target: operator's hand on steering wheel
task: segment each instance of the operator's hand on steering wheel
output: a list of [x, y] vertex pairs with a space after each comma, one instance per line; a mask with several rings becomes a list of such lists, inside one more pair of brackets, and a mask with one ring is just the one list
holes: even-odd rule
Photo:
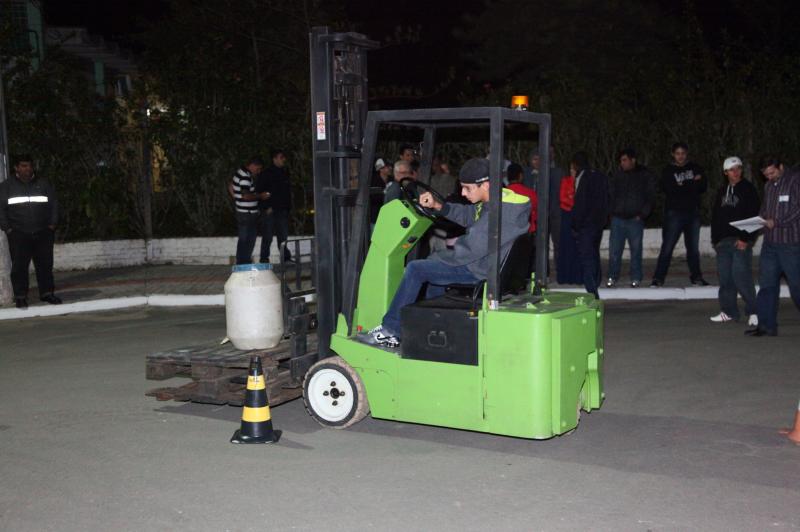
[[419, 196], [419, 201], [422, 206], [426, 208], [437, 210], [441, 210], [443, 206], [441, 203], [435, 200], [431, 192], [424, 192]]

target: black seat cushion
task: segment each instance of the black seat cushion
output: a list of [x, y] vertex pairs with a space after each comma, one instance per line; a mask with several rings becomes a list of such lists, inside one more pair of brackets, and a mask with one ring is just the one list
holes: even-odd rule
[[[530, 278], [531, 268], [531, 257], [534, 247], [532, 234], [524, 233], [515, 240], [501, 267], [500, 274], [500, 291], [502, 295], [518, 293], [525, 289]], [[473, 308], [477, 308], [481, 303], [485, 281], [484, 279], [475, 284], [452, 284], [447, 287], [448, 294], [454, 297], [469, 298], [473, 301]]]

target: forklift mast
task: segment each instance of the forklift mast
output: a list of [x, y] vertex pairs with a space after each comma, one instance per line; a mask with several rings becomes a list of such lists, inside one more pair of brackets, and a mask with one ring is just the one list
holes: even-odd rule
[[[379, 47], [378, 43], [358, 33], [331, 33], [327, 27], [315, 27], [310, 34], [311, 117], [315, 222], [316, 280], [319, 359], [330, 356], [330, 337], [335, 329], [337, 316], [342, 310], [347, 285], [354, 291], [356, 273], [347, 265], [351, 245], [363, 246], [364, 238], [353, 238], [353, 224], [358, 190], [350, 184], [358, 172], [368, 105], [367, 51]], [[362, 161], [368, 168], [372, 161]]]

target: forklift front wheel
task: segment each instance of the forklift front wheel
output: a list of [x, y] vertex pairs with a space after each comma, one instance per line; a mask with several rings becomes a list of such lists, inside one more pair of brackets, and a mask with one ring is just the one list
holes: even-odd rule
[[363, 419], [370, 411], [363, 383], [358, 373], [339, 356], [334, 356], [319, 361], [312, 366], [306, 374], [303, 387], [303, 397], [305, 406], [310, 415], [320, 424], [326, 427], [341, 429], [348, 427]]

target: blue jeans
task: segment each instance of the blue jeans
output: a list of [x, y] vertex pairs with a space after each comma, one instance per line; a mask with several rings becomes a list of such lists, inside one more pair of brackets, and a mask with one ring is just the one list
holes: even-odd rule
[[737, 301], [737, 291], [745, 302], [745, 311], [747, 315], [756, 314], [756, 296], [752, 272], [752, 247], [748, 245], [745, 250], [736, 249], [737, 237], [728, 237], [717, 243], [715, 247], [717, 255], [717, 266], [719, 277], [719, 291], [718, 295], [721, 311], [735, 320], [739, 320], [739, 311]]
[[764, 242], [761, 252], [759, 267], [759, 289], [757, 299], [757, 304], [759, 323], [759, 328], [773, 332], [777, 332], [777, 316], [780, 292], [780, 282], [781, 272], [785, 275], [792, 300], [800, 311], [800, 244], [776, 244]]
[[430, 299], [444, 294], [446, 286], [450, 284], [474, 284], [480, 280], [465, 266], [453, 266], [445, 264], [435, 259], [411, 260], [407, 265], [403, 278], [385, 316], [383, 317], [382, 324], [389, 334], [398, 336], [401, 328], [400, 313], [402, 308], [416, 301], [423, 284], [428, 283], [426, 299]]
[[257, 231], [258, 213], [246, 213], [236, 212], [238, 239], [237, 243], [236, 260], [236, 264], [248, 264], [252, 262], [252, 256], [257, 236]]
[[684, 244], [686, 248], [687, 258], [691, 279], [697, 280], [703, 277], [700, 267], [699, 244], [700, 222], [699, 213], [695, 211], [687, 212], [683, 211], [667, 210], [662, 230], [662, 244], [658, 258], [656, 270], [653, 278], [663, 283], [667, 275], [675, 246], [682, 232], [684, 239]]
[[587, 293], [593, 294], [597, 298], [599, 298], [598, 289], [601, 278], [601, 272], [600, 255], [599, 251], [603, 229], [602, 227], [587, 226], [578, 230], [576, 234], [576, 239], [578, 255], [581, 266], [583, 283]]
[[637, 218], [626, 219], [612, 216], [610, 229], [609, 254], [609, 277], [615, 281], [619, 279], [623, 251], [627, 239], [630, 249], [631, 260], [630, 267], [630, 279], [639, 283], [642, 279], [642, 248], [644, 224], [642, 220]]

